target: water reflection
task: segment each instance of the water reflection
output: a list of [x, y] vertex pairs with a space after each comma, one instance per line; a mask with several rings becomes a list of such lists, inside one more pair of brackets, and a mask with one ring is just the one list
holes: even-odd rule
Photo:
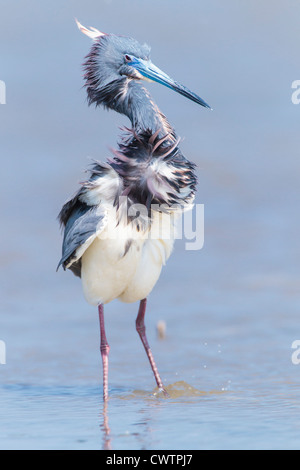
[[[170, 397], [166, 397], [157, 387], [150, 393], [144, 390], [123, 391], [119, 389], [113, 394], [111, 390], [108, 402], [102, 404], [102, 408], [100, 414], [101, 446], [102, 450], [113, 450], [115, 442], [122, 443], [123, 448], [137, 448], [141, 450], [145, 449], [156, 448], [157, 442], [157, 422], [161, 421], [166, 413], [168, 418], [176, 422], [176, 415], [178, 419], [178, 408], [182, 405], [190, 405], [191, 409], [200, 405], [209, 398], [217, 398], [222, 395], [226, 394], [226, 390], [215, 390], [203, 391], [198, 389], [184, 381], [176, 381], [166, 387]], [[134, 413], [135, 419], [131, 419]]]
[[100, 427], [102, 430], [102, 450], [111, 450], [112, 448], [112, 444], [111, 440], [109, 423], [108, 418], [108, 403], [106, 402], [104, 403], [103, 404], [103, 408], [101, 413], [102, 417], [102, 424], [101, 422]]

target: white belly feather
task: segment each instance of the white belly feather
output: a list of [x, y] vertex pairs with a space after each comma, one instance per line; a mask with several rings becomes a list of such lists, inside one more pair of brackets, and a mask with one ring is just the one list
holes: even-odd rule
[[135, 302], [148, 296], [159, 278], [163, 265], [170, 255], [173, 247], [174, 235], [173, 225], [170, 216], [166, 214], [157, 213], [154, 219], [150, 230], [137, 232], [135, 228], [131, 225], [116, 224], [115, 214], [111, 215], [106, 228], [91, 244], [83, 254], [82, 259], [81, 275], [84, 294], [87, 301], [93, 305], [104, 304], [116, 298], [124, 302]]

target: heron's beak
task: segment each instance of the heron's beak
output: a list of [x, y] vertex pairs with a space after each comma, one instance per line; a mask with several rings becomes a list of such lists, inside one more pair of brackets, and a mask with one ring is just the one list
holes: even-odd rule
[[128, 63], [133, 67], [146, 79], [157, 82], [165, 86], [170, 88], [178, 93], [195, 102], [206, 108], [212, 109], [206, 102], [197, 95], [188, 89], [171, 78], [157, 67], [150, 61], [149, 61], [134, 57], [132, 57], [132, 60]]

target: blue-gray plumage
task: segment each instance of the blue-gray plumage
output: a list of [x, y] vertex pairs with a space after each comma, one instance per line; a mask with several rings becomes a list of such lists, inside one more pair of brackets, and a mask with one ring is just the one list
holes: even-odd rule
[[108, 399], [108, 357], [109, 347], [105, 336], [103, 305], [117, 298], [125, 302], [141, 301], [136, 323], [136, 327], [147, 353], [158, 387], [167, 395], [158, 372], [146, 337], [144, 321], [146, 300], [158, 279], [163, 265], [171, 253], [174, 241], [174, 219], [193, 204], [196, 186], [195, 165], [185, 158], [179, 148], [179, 141], [174, 130], [153, 101], [147, 90], [141, 84], [142, 80], [155, 81], [168, 87], [204, 107], [210, 108], [200, 97], [172, 79], [153, 64], [150, 59], [150, 47], [142, 45], [132, 38], [102, 33], [94, 28], [88, 29], [77, 23], [79, 29], [95, 41], [84, 63], [85, 81], [89, 104], [100, 105], [126, 115], [131, 122], [132, 129], [126, 128], [118, 149], [113, 151], [113, 156], [105, 163], [96, 162], [92, 165], [90, 177], [73, 197], [65, 203], [59, 215], [60, 222], [64, 229], [62, 256], [58, 266], [69, 269], [82, 279], [84, 293], [88, 302], [98, 306], [101, 336], [101, 352], [103, 364], [103, 398]]
[[57, 269], [62, 265], [70, 265], [69, 267], [73, 272], [76, 275], [80, 277], [81, 265], [81, 259], [76, 256], [77, 250], [84, 245], [92, 242], [98, 231], [101, 231], [105, 223], [105, 214], [101, 207], [95, 206], [90, 206], [84, 203], [81, 203], [76, 197], [74, 208], [70, 209], [69, 205], [65, 205], [63, 213], [61, 213], [62, 224], [65, 219], [64, 235], [62, 249], [62, 257], [57, 268]]

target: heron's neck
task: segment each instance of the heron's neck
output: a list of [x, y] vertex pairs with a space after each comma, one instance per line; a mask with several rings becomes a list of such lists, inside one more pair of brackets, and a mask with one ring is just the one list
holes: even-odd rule
[[124, 79], [115, 83], [114, 100], [108, 106], [120, 113], [126, 115], [130, 120], [133, 128], [137, 134], [141, 134], [144, 132], [150, 132], [150, 136], [159, 130], [158, 136], [164, 137], [167, 134], [171, 135], [169, 143], [176, 141], [175, 132], [164, 115], [162, 114], [157, 106], [152, 99], [148, 91], [139, 83], [132, 80]]
[[159, 130], [162, 137], [168, 133], [174, 134], [174, 131], [166, 118], [159, 109], [152, 99], [150, 93], [145, 88], [135, 81], [129, 81], [127, 84], [127, 112], [125, 113], [131, 121], [132, 125], [137, 132], [151, 131], [153, 134]]

